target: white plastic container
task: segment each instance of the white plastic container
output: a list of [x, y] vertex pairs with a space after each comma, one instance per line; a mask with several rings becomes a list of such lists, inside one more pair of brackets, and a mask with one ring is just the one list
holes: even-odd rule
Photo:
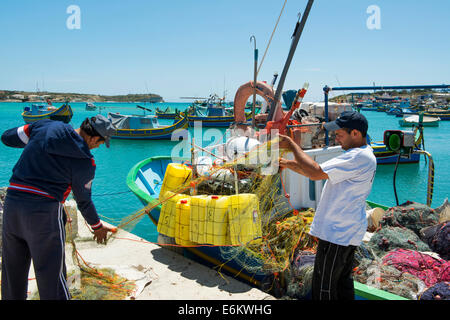
[[[310, 116], [325, 118], [325, 102], [303, 102], [300, 108], [306, 110]], [[342, 103], [328, 102], [328, 120], [331, 121], [335, 120], [343, 111], [352, 111], [352, 106], [348, 103]]]
[[[318, 204], [325, 181], [323, 180], [314, 181], [289, 169], [282, 170], [282, 178], [286, 191], [290, 196], [290, 202], [295, 209], [308, 208], [316, 209]], [[318, 163], [320, 164], [343, 153], [341, 146], [333, 146], [333, 147], [303, 150]], [[291, 152], [285, 156], [286, 159], [293, 160], [295, 155]]]
[[71, 199], [72, 200], [67, 200], [64, 205], [65, 211], [67, 215], [67, 222], [65, 227], [66, 233], [66, 242], [69, 242], [74, 239], [78, 236], [78, 218], [77, 211], [78, 213], [77, 205], [75, 200]]

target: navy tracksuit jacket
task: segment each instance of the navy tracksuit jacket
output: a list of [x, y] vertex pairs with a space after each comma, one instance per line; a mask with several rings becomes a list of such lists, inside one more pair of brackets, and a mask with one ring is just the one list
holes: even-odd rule
[[41, 299], [71, 299], [67, 288], [64, 251], [66, 215], [62, 205], [71, 191], [82, 215], [94, 230], [103, 227], [91, 198], [91, 188], [95, 173], [95, 162], [86, 142], [71, 126], [59, 121], [41, 120], [34, 123], [11, 129], [4, 132], [1, 139], [5, 145], [24, 149], [14, 168], [4, 205], [2, 244], [2, 299], [26, 299], [29, 267], [32, 258]]

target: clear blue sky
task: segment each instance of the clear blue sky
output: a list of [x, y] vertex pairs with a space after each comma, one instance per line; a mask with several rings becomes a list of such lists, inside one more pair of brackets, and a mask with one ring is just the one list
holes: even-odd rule
[[[59, 0], [1, 0], [0, 7], [0, 89], [35, 91], [37, 82], [40, 90], [105, 94], [150, 93], [161, 94], [166, 101], [178, 101], [181, 96], [206, 96], [212, 93], [222, 94], [226, 90], [228, 99], [232, 100], [238, 87], [253, 78], [253, 46], [249, 38], [255, 35], [260, 62], [283, 4], [283, 0]], [[304, 100], [322, 100], [322, 86], [355, 85], [383, 85], [448, 84], [450, 79], [450, 18], [450, 0], [421, 1], [417, 0], [316, 0], [313, 6], [287, 76], [284, 89], [299, 89], [306, 80], [310, 83], [310, 90]], [[291, 43], [291, 38], [298, 14], [305, 9], [307, 0], [288, 0], [279, 24], [257, 79], [270, 82], [275, 71], [281, 75]], [[78, 5], [81, 10], [81, 30], [69, 30], [65, 24], [70, 15], [66, 11], [70, 5]], [[370, 15], [365, 11], [371, 4], [380, 7], [381, 30], [369, 30], [365, 24]]]

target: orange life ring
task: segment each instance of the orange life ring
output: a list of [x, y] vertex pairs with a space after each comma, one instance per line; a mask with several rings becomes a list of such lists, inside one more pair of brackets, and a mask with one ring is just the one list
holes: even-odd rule
[[[254, 92], [254, 81], [250, 81], [240, 86], [236, 92], [234, 100], [234, 118], [236, 123], [246, 123], [245, 111], [245, 107], [246, 103], [250, 96], [252, 96]], [[266, 83], [257, 80], [256, 85], [256, 94], [263, 98], [267, 103], [269, 107], [274, 99], [274, 93], [272, 87]], [[281, 101], [279, 101], [274, 115], [273, 121], [276, 121], [280, 119], [284, 116], [284, 113], [281, 106]], [[257, 119], [263, 120], [267, 119], [267, 114], [259, 114], [254, 117]]]

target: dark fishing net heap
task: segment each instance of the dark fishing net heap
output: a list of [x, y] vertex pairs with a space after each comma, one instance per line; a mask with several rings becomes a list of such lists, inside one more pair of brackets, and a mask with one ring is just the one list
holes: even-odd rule
[[312, 284], [312, 277], [314, 268], [315, 254], [314, 252], [310, 251], [297, 250], [294, 256], [290, 270], [290, 280], [287, 285], [286, 295], [298, 299], [305, 299], [309, 297], [311, 292]]
[[450, 282], [440, 282], [427, 289], [419, 296], [418, 300], [450, 300]]
[[383, 228], [382, 228], [374, 234], [368, 243], [368, 246], [374, 250], [377, 255], [382, 255], [387, 252], [394, 249], [399, 248], [404, 248], [416, 250], [421, 251], [431, 251], [427, 244], [424, 243], [414, 232], [409, 229], [398, 227], [392, 227], [388, 226]]
[[427, 243], [431, 250], [439, 254], [442, 259], [449, 260], [450, 258], [450, 220], [436, 225], [421, 229], [420, 234], [421, 239], [426, 243]]
[[419, 236], [420, 229], [430, 226], [435, 225], [439, 223], [439, 216], [435, 210], [423, 204], [408, 201], [402, 205], [390, 208], [387, 211], [380, 221], [380, 226], [383, 227], [387, 226], [398, 227], [403, 227], [408, 229], [414, 232]]

